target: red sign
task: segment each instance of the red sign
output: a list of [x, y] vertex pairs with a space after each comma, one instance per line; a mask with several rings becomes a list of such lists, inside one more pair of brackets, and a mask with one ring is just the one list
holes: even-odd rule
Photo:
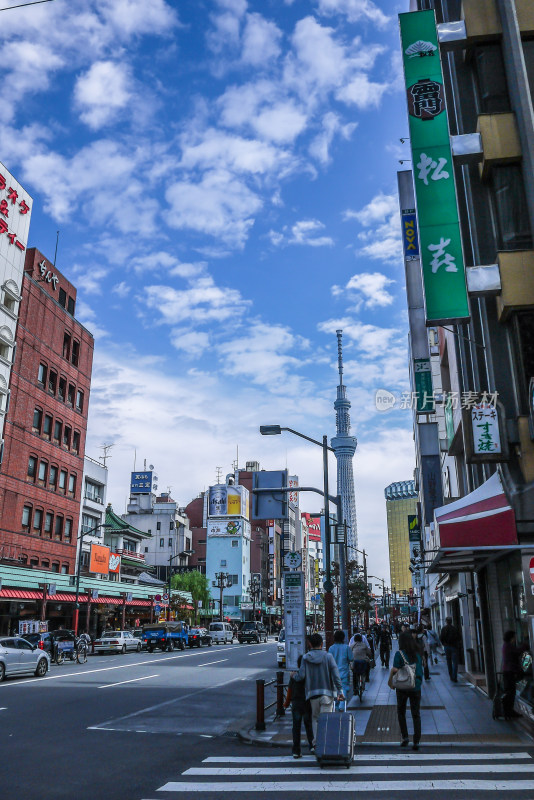
[[309, 541], [320, 542], [321, 540], [321, 532], [320, 517], [313, 517], [308, 513], [304, 512], [301, 516], [305, 521], [308, 528]]
[[93, 573], [105, 574], [109, 574], [109, 566], [110, 548], [106, 546], [92, 544], [90, 550], [90, 560], [89, 571]]
[[116, 553], [110, 552], [109, 559], [109, 572], [114, 573], [119, 573], [121, 564], [121, 556]]
[[529, 568], [531, 580], [534, 582], [534, 558], [533, 556], [530, 560]]

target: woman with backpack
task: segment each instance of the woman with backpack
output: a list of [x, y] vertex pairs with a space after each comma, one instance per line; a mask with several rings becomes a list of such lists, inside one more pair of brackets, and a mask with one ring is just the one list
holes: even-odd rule
[[397, 704], [397, 715], [402, 737], [400, 747], [407, 747], [409, 743], [408, 731], [406, 719], [407, 702], [410, 701], [410, 709], [414, 727], [413, 744], [412, 750], [419, 750], [419, 744], [421, 736], [421, 719], [420, 715], [421, 687], [423, 676], [422, 660], [413, 637], [408, 631], [400, 634], [398, 642], [399, 648], [395, 655], [388, 682], [389, 688], [396, 688]]

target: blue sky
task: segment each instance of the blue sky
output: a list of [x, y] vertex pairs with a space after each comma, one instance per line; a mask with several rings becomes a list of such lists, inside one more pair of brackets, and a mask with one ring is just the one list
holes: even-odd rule
[[[112, 443], [108, 496], [117, 511], [123, 512], [134, 455], [156, 465], [160, 485], [184, 505], [215, 480], [216, 466], [228, 472], [239, 448], [240, 465], [257, 459], [265, 469], [287, 466], [307, 484], [321, 485], [321, 453], [289, 436], [264, 439], [258, 435], [259, 424], [277, 422], [316, 437], [335, 433], [336, 327], [344, 328], [346, 376], [358, 449], [354, 462], [360, 542], [372, 555], [370, 572], [388, 577], [384, 488], [391, 481], [411, 478], [414, 464], [410, 411], [376, 412], [374, 392], [381, 387], [397, 393], [407, 389], [407, 323], [396, 192], [398, 160], [410, 154], [398, 139], [407, 133], [398, 40], [397, 13], [408, 9], [402, 0], [82, 0], [57, 1], [1, 14], [2, 82], [1, 159], [35, 199], [29, 241], [53, 259], [57, 229], [61, 230], [57, 265], [78, 288], [78, 317], [97, 337], [87, 454], [98, 457], [102, 442]], [[317, 510], [313, 496], [302, 499], [303, 510]]]

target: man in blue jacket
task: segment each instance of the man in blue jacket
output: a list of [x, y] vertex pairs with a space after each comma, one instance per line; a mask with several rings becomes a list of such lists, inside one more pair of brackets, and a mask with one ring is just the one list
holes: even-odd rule
[[344, 700], [342, 685], [338, 668], [335, 660], [331, 654], [323, 650], [323, 641], [320, 634], [314, 633], [309, 637], [310, 651], [304, 655], [300, 668], [294, 675], [295, 681], [305, 681], [305, 699], [310, 701], [312, 713], [312, 725], [314, 737], [316, 737], [318, 716], [322, 713], [333, 711], [334, 699]]

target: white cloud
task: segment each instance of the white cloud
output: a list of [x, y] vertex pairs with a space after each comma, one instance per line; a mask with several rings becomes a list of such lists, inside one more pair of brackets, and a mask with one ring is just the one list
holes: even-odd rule
[[317, 135], [312, 141], [309, 147], [309, 154], [324, 165], [328, 164], [330, 160], [330, 155], [329, 150], [335, 135], [339, 133], [343, 139], [348, 140], [356, 128], [358, 123], [355, 122], [346, 124], [342, 124], [338, 115], [332, 112], [327, 112], [323, 118], [322, 123], [322, 132]]
[[385, 307], [393, 303], [393, 296], [386, 289], [387, 286], [395, 282], [381, 273], [375, 272], [373, 273], [361, 273], [353, 275], [346, 285], [345, 288], [350, 297], [354, 291], [363, 297], [364, 304], [366, 308]]
[[342, 101], [348, 104], [354, 104], [360, 109], [367, 109], [371, 107], [378, 107], [384, 93], [388, 88], [388, 84], [380, 84], [369, 80], [368, 76], [362, 73], [356, 75], [344, 86], [337, 92], [337, 98]]
[[177, 181], [166, 190], [166, 198], [170, 207], [167, 216], [167, 222], [172, 227], [180, 229], [184, 228], [217, 237], [229, 245], [238, 248], [243, 247], [249, 230], [254, 223], [253, 215], [259, 211], [262, 206], [262, 199], [247, 187], [245, 183], [232, 176], [229, 172], [222, 170], [214, 170], [204, 174], [200, 182], [188, 181]]
[[109, 61], [101, 61], [93, 63], [89, 70], [78, 78], [74, 91], [75, 103], [80, 113], [81, 119], [90, 127], [95, 130], [115, 120], [117, 113], [127, 107], [131, 98], [130, 85], [131, 81], [130, 70], [126, 64]]
[[278, 171], [289, 162], [290, 157], [288, 153], [267, 143], [224, 133], [213, 128], [208, 128], [199, 135], [194, 136], [190, 134], [182, 138], [182, 151], [181, 166], [189, 170], [198, 169], [226, 169], [233, 172], [256, 174], [264, 174]]
[[124, 280], [116, 284], [111, 289], [112, 293], [116, 294], [119, 298], [123, 299], [128, 296], [131, 290], [131, 286], [128, 285]]
[[256, 66], [261, 66], [269, 61], [278, 57], [280, 53], [280, 41], [282, 33], [275, 23], [267, 20], [258, 13], [247, 14], [247, 20], [243, 35], [243, 39], [242, 62]]
[[81, 290], [89, 294], [102, 294], [102, 283], [104, 279], [108, 274], [109, 270], [103, 267], [85, 266], [85, 267], [74, 265], [72, 268], [72, 272], [75, 277], [75, 283], [78, 290]]
[[177, 325], [187, 322], [192, 322], [200, 324], [217, 323], [239, 319], [245, 311], [249, 304], [236, 289], [217, 286], [212, 276], [206, 274], [195, 279], [188, 288], [181, 290], [165, 285], [153, 285], [144, 287], [143, 294], [136, 298], [149, 309], [158, 312], [161, 316], [161, 321], [168, 324]]
[[372, 0], [318, 0], [318, 12], [325, 15], [342, 14], [346, 15], [349, 21], [354, 23], [363, 20], [369, 21], [382, 28], [391, 21]]
[[209, 347], [210, 341], [209, 333], [179, 328], [174, 328], [171, 333], [170, 341], [174, 348], [185, 353], [191, 357], [198, 357], [202, 355], [205, 350]]
[[342, 329], [345, 336], [352, 340], [356, 349], [371, 356], [375, 356], [384, 352], [399, 338], [399, 331], [394, 328], [386, 328], [360, 322], [356, 321], [351, 318], [338, 318], [319, 323], [318, 330], [325, 333], [334, 334], [338, 329]]
[[271, 243], [276, 246], [285, 245], [305, 245], [314, 247], [333, 246], [334, 242], [332, 238], [327, 236], [317, 236], [317, 233], [325, 228], [325, 225], [318, 220], [313, 219], [297, 221], [289, 230], [287, 225], [284, 227], [283, 232], [270, 231], [269, 236]]
[[293, 102], [289, 101], [276, 104], [269, 108], [265, 108], [251, 121], [251, 125], [258, 134], [270, 140], [281, 143], [287, 142], [291, 142], [305, 129], [307, 122], [307, 115], [300, 110]]
[[375, 260], [385, 261], [398, 260], [402, 255], [402, 247], [400, 231], [400, 216], [397, 196], [378, 193], [361, 211], [346, 210], [343, 215], [345, 221], [355, 219], [367, 230], [361, 231], [357, 238], [364, 244], [357, 253]]

